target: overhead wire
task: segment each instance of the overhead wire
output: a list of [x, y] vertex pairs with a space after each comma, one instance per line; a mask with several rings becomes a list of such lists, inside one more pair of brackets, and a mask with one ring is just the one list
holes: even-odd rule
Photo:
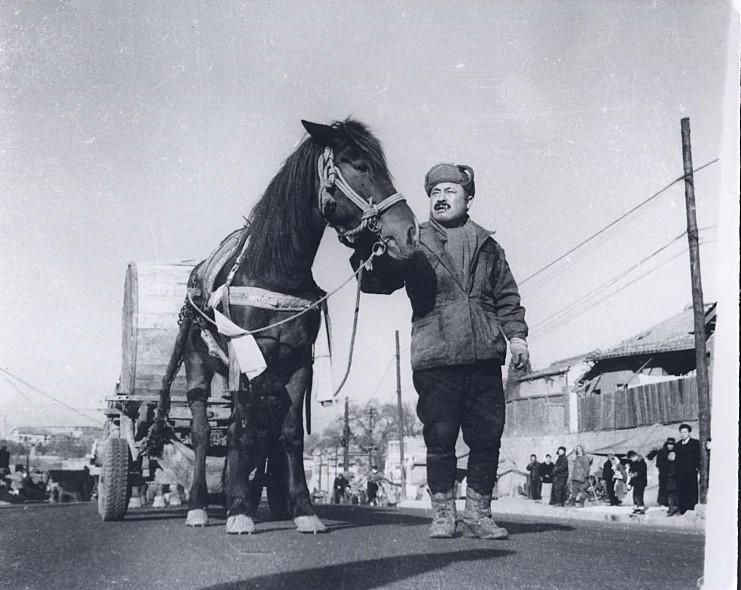
[[[583, 240], [569, 250], [528, 276], [524, 279], [520, 281], [520, 286], [531, 280], [584, 246], [637, 211], [661, 195], [674, 185], [685, 179], [685, 174], [677, 178], [626, 212], [603, 227], [599, 230]], [[711, 165], [718, 162], [720, 158], [716, 158], [694, 169], [692, 173], [698, 172]]]
[[[565, 315], [560, 321], [555, 322], [536, 332], [534, 336], [529, 337], [530, 341], [535, 340], [551, 333], [562, 326], [576, 319], [580, 316], [627, 288], [634, 284], [648, 275], [665, 266], [680, 256], [684, 255], [688, 251], [689, 247], [685, 247], [670, 258], [643, 273], [614, 291], [608, 293], [603, 297], [593, 302], [581, 309], [579, 315], [569, 317]], [[710, 244], [719, 241], [716, 239], [702, 240], [700, 245]]]
[[67, 409], [84, 418], [99, 425], [100, 425], [102, 421], [96, 420], [77, 410], [73, 407], [63, 402], [55, 397], [23, 380], [4, 368], [0, 367], [0, 372], [1, 372], [22, 384], [32, 390], [48, 398]]

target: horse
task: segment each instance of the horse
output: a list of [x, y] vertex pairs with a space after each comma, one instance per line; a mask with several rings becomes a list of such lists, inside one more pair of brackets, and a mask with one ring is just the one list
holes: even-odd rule
[[[348, 119], [327, 125], [301, 121], [308, 135], [286, 160], [252, 210], [227, 263], [210, 278], [206, 263], [195, 267], [188, 285], [206, 298], [219, 290], [223, 314], [235, 325], [253, 335], [266, 366], [258, 376], [231, 378], [232, 412], [228, 433], [224, 480], [227, 513], [226, 530], [230, 535], [255, 532], [254, 519], [262, 489], [265, 462], [268, 466], [268, 497], [274, 517], [283, 508], [300, 533], [326, 532], [312, 505], [303, 465], [304, 424], [303, 411], [312, 379], [312, 348], [321, 325], [318, 302], [324, 294], [314, 281], [312, 267], [326, 225], [333, 227], [342, 243], [366, 257], [373, 242], [376, 254], [399, 260], [411, 259], [417, 247], [418, 223], [413, 213], [393, 185], [381, 144], [364, 123]], [[175, 368], [179, 356], [185, 362], [187, 399], [192, 416], [191, 439], [195, 460], [186, 524], [193, 527], [208, 525], [206, 459], [210, 433], [206, 407], [213, 370], [224, 372], [235, 361], [218, 350], [221, 361], [213, 368], [213, 338], [202, 327], [209, 312], [191, 308], [197, 303], [191, 296], [181, 316], [180, 355], [174, 350], [170, 365]], [[266, 295], [304, 304], [301, 308], [263, 305]], [[163, 385], [154, 426], [161, 425], [169, 405]], [[241, 289], [248, 294], [239, 300], [229, 295]], [[271, 482], [274, 493], [279, 500], [271, 502]]]

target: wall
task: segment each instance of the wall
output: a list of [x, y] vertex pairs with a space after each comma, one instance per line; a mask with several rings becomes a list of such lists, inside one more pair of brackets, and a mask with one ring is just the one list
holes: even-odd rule
[[506, 403], [506, 409], [505, 436], [517, 436], [551, 434], [568, 433], [567, 419], [568, 415], [568, 395], [561, 395], [524, 398], [513, 400]]

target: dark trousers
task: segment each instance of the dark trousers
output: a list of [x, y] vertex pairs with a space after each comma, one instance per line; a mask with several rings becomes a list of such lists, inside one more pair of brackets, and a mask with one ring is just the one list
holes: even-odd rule
[[469, 365], [458, 365], [413, 371], [414, 386], [418, 394], [417, 414], [423, 425], [423, 434], [427, 450], [427, 480], [431, 493], [445, 493], [453, 490], [456, 479], [456, 469], [457, 463], [455, 447], [459, 432], [462, 431], [464, 441], [470, 449], [467, 468], [467, 485], [478, 494], [491, 495], [496, 479], [500, 446], [505, 420], [505, 405], [500, 364], [492, 360]]
[[617, 497], [615, 493], [615, 482], [611, 478], [604, 480], [605, 489], [611, 506], [612, 505], [617, 505], [619, 502]]
[[567, 490], [567, 478], [554, 478], [550, 502], [551, 505], [565, 505], [568, 493]]
[[698, 500], [698, 475], [697, 471], [691, 470], [677, 473], [677, 487], [678, 507], [680, 512], [683, 513], [688, 510], [694, 510]]
[[633, 485], [633, 502], [636, 507], [644, 507], [644, 494], [645, 486], [637, 486]]
[[530, 481], [529, 494], [529, 498], [532, 499], [537, 500], [541, 499], [542, 481], [543, 480], [538, 479]]

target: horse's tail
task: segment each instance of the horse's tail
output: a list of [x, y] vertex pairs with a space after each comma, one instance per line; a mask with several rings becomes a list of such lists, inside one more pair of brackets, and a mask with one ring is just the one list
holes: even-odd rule
[[[169, 438], [169, 430], [166, 421], [170, 408], [170, 402], [171, 388], [184, 359], [187, 341], [194, 319], [187, 297], [180, 313], [178, 322], [179, 326], [172, 352], [160, 386], [159, 397], [154, 418], [154, 422], [149, 432], [146, 446], [148, 455], [154, 457], [160, 456], [164, 445]], [[192, 270], [188, 283], [188, 289], [197, 289], [199, 264]]]

